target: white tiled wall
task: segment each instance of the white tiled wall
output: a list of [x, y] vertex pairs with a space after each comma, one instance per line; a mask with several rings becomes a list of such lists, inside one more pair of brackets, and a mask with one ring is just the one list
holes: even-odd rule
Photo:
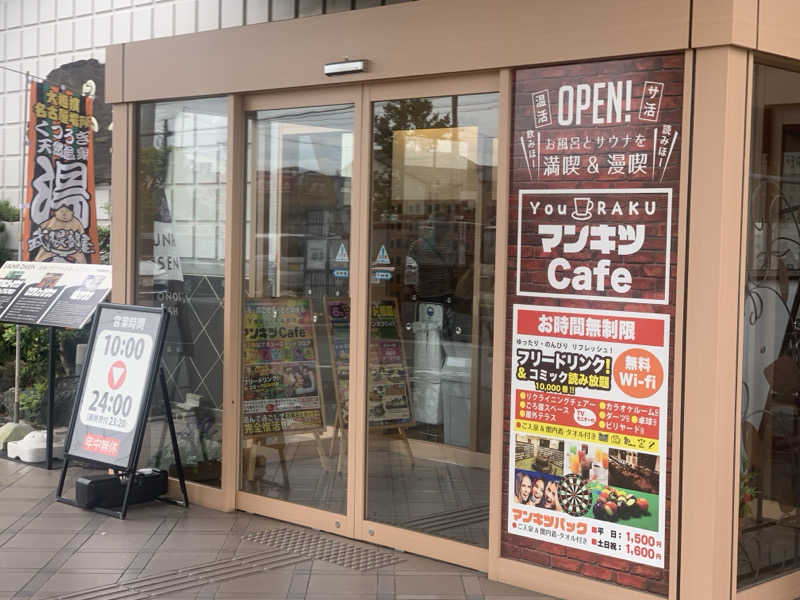
[[[267, 0], [0, 0], [0, 66], [42, 77], [58, 66], [78, 60], [93, 58], [105, 63], [105, 47], [110, 44], [183, 34], [210, 29], [243, 25], [246, 11], [251, 23], [265, 20]], [[17, 205], [22, 197], [23, 133], [24, 75], [0, 68], [0, 119], [3, 125], [0, 131], [0, 198]]]
[[[22, 196], [23, 140], [23, 115], [25, 95], [25, 71], [36, 77], [44, 77], [56, 67], [78, 60], [93, 58], [105, 63], [105, 46], [113, 44], [263, 22], [268, 19], [268, 0], [0, 0], [0, 119], [3, 125], [0, 131], [0, 198], [19, 205]], [[379, 4], [379, 0], [356, 0], [357, 7]], [[329, 0], [329, 6], [349, 6], [349, 0]]]

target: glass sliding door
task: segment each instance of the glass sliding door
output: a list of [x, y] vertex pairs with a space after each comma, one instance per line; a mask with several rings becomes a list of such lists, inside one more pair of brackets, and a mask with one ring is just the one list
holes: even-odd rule
[[241, 432], [240, 491], [342, 514], [346, 513], [347, 467], [347, 440], [344, 433], [347, 419], [349, 336], [349, 310], [350, 194], [352, 177], [354, 105], [328, 105], [248, 112], [248, 167], [242, 333]]
[[366, 519], [488, 548], [489, 468], [494, 254], [498, 111], [498, 93], [385, 100], [372, 104], [371, 209], [369, 256], [369, 334], [367, 380], [367, 446]]
[[[223, 355], [223, 324], [226, 168], [228, 123], [225, 98], [205, 98], [140, 104], [138, 108], [136, 187], [137, 210], [135, 303], [147, 306], [165, 306], [171, 315], [162, 362], [168, 385], [186, 480], [220, 488], [222, 467]], [[177, 471], [162, 409], [154, 402], [141, 462], [147, 464], [147, 459], [176, 477]]]

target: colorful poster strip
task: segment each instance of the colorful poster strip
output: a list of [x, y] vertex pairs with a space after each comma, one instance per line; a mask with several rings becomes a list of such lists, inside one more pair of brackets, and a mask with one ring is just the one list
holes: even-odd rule
[[31, 82], [28, 139], [29, 150], [26, 201], [22, 217], [22, 259], [28, 261], [86, 263], [99, 263], [92, 137], [92, 98], [79, 96], [75, 92], [44, 83]]
[[[412, 426], [414, 422], [408, 383], [408, 372], [402, 347], [398, 306], [395, 299], [381, 299], [372, 301], [370, 318], [369, 377], [367, 408], [369, 426], [375, 429]], [[337, 398], [337, 418], [341, 419], [340, 425], [346, 427], [348, 422], [350, 298], [328, 298], [325, 302], [330, 344], [336, 376], [335, 383]]]
[[325, 426], [323, 404], [323, 393], [320, 385], [317, 348], [310, 300], [306, 298], [277, 298], [267, 300], [249, 301], [245, 303], [243, 353], [244, 357], [243, 392], [243, 434], [247, 437], [322, 430]]
[[513, 321], [511, 405], [512, 427], [509, 455], [508, 524], [509, 533], [663, 568], [665, 551], [666, 453], [668, 386], [666, 375], [669, 357], [669, 319], [667, 315], [558, 307], [514, 305]]

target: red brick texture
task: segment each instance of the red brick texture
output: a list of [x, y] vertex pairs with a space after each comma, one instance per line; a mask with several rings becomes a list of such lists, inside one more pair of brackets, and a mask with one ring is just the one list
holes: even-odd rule
[[[547, 67], [519, 69], [515, 72], [509, 207], [508, 289], [507, 294], [504, 442], [502, 556], [626, 587], [666, 596], [668, 592], [670, 539], [671, 436], [673, 413], [672, 405], [675, 332], [674, 322], [678, 240], [680, 154], [685, 135], [682, 125], [684, 74], [684, 54], [672, 54]], [[508, 499], [505, 492], [508, 488], [512, 339], [513, 304], [560, 306], [620, 311], [652, 312], [670, 315], [666, 462], [660, 469], [666, 469], [665, 528], [665, 570], [508, 533]], [[520, 267], [523, 289], [544, 290], [547, 285], [546, 269], [550, 259], [542, 254], [540, 243], [522, 234], [521, 265], [517, 265], [518, 194], [521, 189], [543, 188], [635, 188], [669, 187], [673, 189], [670, 241], [669, 305], [545, 298], [516, 295], [517, 271]], [[632, 136], [649, 131], [651, 136], [634, 149], [648, 154], [651, 167], [654, 153], [652, 129], [666, 124], [679, 133], [667, 167], [662, 171], [628, 174], [609, 174], [607, 155], [614, 150], [577, 147], [548, 151], [552, 155], [582, 155], [581, 164], [585, 166], [589, 156], [599, 156], [599, 170], [594, 174], [583, 168], [579, 174], [544, 177], [541, 162], [537, 173], [521, 141], [531, 139], [529, 131], [540, 131], [543, 136], [589, 139]], [[558, 89], [564, 85], [593, 84], [632, 79], [631, 121], [620, 124], [592, 125], [590, 109], [579, 126], [560, 126], [557, 121]], [[663, 296], [665, 269], [666, 226], [661, 225], [654, 236], [649, 228], [645, 247], [624, 263], [633, 276], [633, 297], [648, 298]], [[664, 82], [658, 122], [649, 124], [638, 121], [644, 81]], [[535, 116], [531, 93], [549, 89], [552, 125], [538, 130], [534, 126]], [[650, 217], [621, 217], [614, 223], [633, 224], [649, 221], [652, 227], [658, 219], [664, 220], [664, 212]], [[587, 247], [587, 252], [567, 257], [593, 265], [601, 256]], [[627, 149], [617, 148], [617, 152], [634, 152], [631, 141]], [[524, 223], [531, 223], [530, 213], [526, 213]]]

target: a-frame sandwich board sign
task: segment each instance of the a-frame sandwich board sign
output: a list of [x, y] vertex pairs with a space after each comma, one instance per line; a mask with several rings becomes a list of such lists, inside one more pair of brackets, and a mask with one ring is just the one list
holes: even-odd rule
[[61, 496], [70, 459], [79, 459], [94, 465], [113, 469], [125, 482], [122, 503], [118, 510], [96, 507], [95, 511], [122, 519], [126, 516], [131, 490], [138, 464], [144, 433], [157, 379], [160, 383], [183, 500], [175, 502], [188, 507], [188, 498], [167, 389], [166, 380], [160, 367], [169, 314], [165, 309], [148, 307], [101, 303], [95, 313], [90, 340], [66, 441], [64, 463], [56, 495], [58, 501], [76, 506], [76, 501]]

